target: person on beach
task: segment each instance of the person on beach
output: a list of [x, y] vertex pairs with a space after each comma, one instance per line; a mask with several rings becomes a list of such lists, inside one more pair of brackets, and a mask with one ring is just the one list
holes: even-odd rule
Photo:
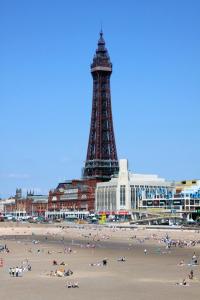
[[19, 268], [17, 266], [15, 269], [15, 274], [17, 278], [19, 274]]
[[58, 265], [57, 261], [55, 260], [53, 260], [53, 265]]
[[22, 273], [23, 273], [21, 266], [19, 269], [18, 267], [18, 277], [22, 277]]
[[183, 266], [185, 264], [184, 261], [185, 260], [181, 260], [179, 264], [179, 266]]
[[11, 252], [10, 251], [5, 243], [4, 248], [5, 252], [7, 253]]
[[66, 283], [68, 284], [66, 286], [69, 288], [79, 288], [79, 286], [78, 281], [70, 282], [72, 281]]
[[147, 255], [147, 249], [144, 249], [144, 254]]
[[193, 270], [191, 270], [188, 276], [190, 280], [193, 280], [194, 276], [194, 274]]
[[69, 269], [65, 272], [64, 271], [64, 276], [69, 276], [73, 274], [73, 271]]
[[183, 286], [188, 286], [188, 285], [185, 279], [182, 280], [184, 281], [176, 283], [176, 285]]
[[192, 257], [192, 263], [193, 265], [197, 265], [198, 263], [197, 258], [195, 252], [194, 253]]
[[72, 287], [72, 283], [71, 282], [67, 282], [67, 287], [70, 288]]
[[78, 280], [77, 282], [76, 280], [73, 284], [73, 288], [79, 288]]
[[107, 258], [104, 258], [102, 262], [103, 266], [106, 266], [107, 264]]
[[125, 257], [121, 257], [117, 259], [119, 260], [117, 261], [124, 262], [126, 261]]
[[183, 279], [182, 285], [185, 286], [187, 285], [187, 283], [185, 279]]

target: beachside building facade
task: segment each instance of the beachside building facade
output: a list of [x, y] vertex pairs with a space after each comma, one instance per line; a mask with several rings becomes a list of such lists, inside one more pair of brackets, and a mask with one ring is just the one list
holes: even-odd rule
[[95, 179], [81, 179], [79, 180], [69, 180], [58, 184], [57, 188], [50, 190], [48, 200], [48, 211], [61, 211], [65, 210], [72, 211], [94, 211], [95, 193], [96, 183], [99, 182]]
[[176, 182], [175, 185], [175, 190], [173, 193], [169, 194], [169, 197], [165, 198], [160, 198], [155, 201], [154, 201], [147, 199], [142, 199], [141, 204], [140, 206], [144, 209], [151, 209], [149, 208], [168, 210], [174, 212], [178, 212], [182, 213], [182, 214], [191, 212], [191, 214], [196, 214], [196, 216], [200, 215], [200, 180], [185, 180], [180, 182]]
[[6, 208], [8, 212], [13, 210], [13, 208], [15, 204], [15, 199], [13, 196], [12, 198], [2, 199], [0, 202], [0, 213], [4, 213], [6, 210]]
[[151, 203], [156, 202], [160, 199], [167, 199], [171, 197], [175, 191], [175, 188], [173, 182], [167, 181], [163, 178], [161, 178], [157, 175], [142, 174], [138, 174], [132, 173], [128, 171], [128, 162], [125, 158], [119, 161], [119, 172], [118, 176], [114, 177], [108, 182], [102, 182], [97, 184], [95, 198], [95, 208], [97, 212], [104, 212], [112, 214], [116, 212], [120, 213], [126, 213], [135, 210], [141, 209], [143, 204], [142, 200], [150, 201]]
[[21, 193], [20, 194], [20, 189], [18, 189], [17, 188], [15, 197], [11, 199], [7, 199], [3, 201], [3, 212], [5, 215], [8, 214], [19, 217], [22, 216], [44, 216], [46, 211], [48, 208], [48, 195], [37, 195], [32, 192], [27, 193], [26, 197], [23, 197]]

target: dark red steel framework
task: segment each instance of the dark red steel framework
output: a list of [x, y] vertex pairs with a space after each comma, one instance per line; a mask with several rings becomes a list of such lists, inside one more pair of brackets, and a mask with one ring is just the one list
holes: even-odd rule
[[93, 79], [93, 97], [91, 121], [89, 140], [88, 144], [87, 157], [83, 174], [83, 178], [94, 178], [102, 180], [108, 180], [113, 174], [118, 173], [119, 168], [115, 140], [113, 125], [111, 103], [110, 82], [110, 78], [112, 71], [112, 64], [107, 49], [106, 49], [102, 31], [101, 30], [97, 49], [91, 65], [91, 72]]

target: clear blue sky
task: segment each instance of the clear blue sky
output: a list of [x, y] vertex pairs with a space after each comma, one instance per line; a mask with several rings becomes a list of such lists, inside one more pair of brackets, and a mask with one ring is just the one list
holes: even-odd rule
[[113, 65], [113, 73], [111, 79], [113, 115], [118, 158], [129, 158], [129, 168], [136, 172], [155, 173], [168, 179], [200, 178], [200, 127], [199, 123], [200, 105], [200, 1], [168, 0], [117, 0], [85, 1], [47, 0], [0, 0], [0, 105], [0, 135], [1, 139], [0, 156], [0, 197], [15, 194], [15, 187], [21, 187], [25, 190], [34, 188], [39, 192], [44, 193], [56, 186], [60, 180], [76, 178], [80, 177], [86, 154], [88, 140], [92, 99], [92, 80], [90, 72], [90, 66], [96, 47], [102, 21], [105, 40]]

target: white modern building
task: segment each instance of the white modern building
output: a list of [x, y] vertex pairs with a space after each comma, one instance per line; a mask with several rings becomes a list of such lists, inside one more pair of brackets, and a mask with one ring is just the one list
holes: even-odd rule
[[132, 173], [128, 171], [128, 162], [125, 158], [119, 161], [119, 173], [117, 177], [113, 177], [110, 181], [106, 182], [102, 182], [97, 184], [95, 197], [95, 208], [97, 212], [109, 212], [130, 211], [139, 209], [142, 205], [142, 201], [145, 199], [151, 201], [156, 201], [162, 198], [167, 198], [171, 197], [175, 190], [174, 184], [171, 182], [159, 177], [158, 175], [140, 174]]

